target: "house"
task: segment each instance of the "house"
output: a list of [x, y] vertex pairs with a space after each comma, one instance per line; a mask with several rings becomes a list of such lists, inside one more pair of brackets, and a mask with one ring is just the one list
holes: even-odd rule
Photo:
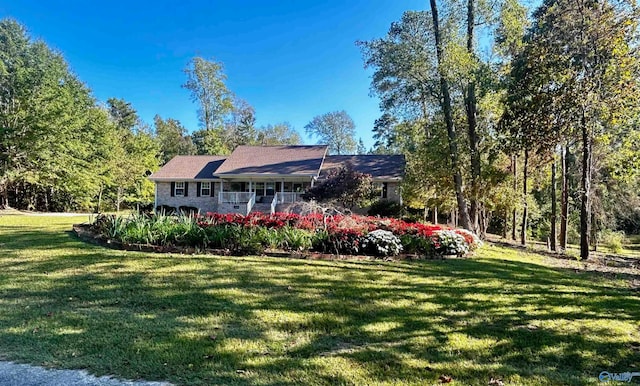
[[301, 194], [308, 188], [322, 180], [332, 168], [347, 167], [371, 175], [374, 182], [380, 189], [380, 198], [401, 203], [400, 186], [404, 172], [405, 161], [403, 155], [327, 155], [327, 145], [291, 145], [289, 146], [238, 146], [230, 156], [177, 156], [148, 178], [155, 183], [155, 207], [167, 206], [176, 208], [185, 207], [197, 208], [201, 212], [238, 213], [247, 214], [253, 211], [267, 212], [284, 211], [294, 203], [301, 201]]

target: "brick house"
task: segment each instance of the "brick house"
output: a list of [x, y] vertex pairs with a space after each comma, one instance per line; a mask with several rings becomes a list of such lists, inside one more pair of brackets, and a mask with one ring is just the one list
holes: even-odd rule
[[405, 161], [403, 155], [343, 155], [335, 156], [327, 155], [327, 145], [292, 145], [288, 146], [238, 146], [230, 156], [177, 156], [148, 178], [155, 183], [155, 207], [166, 206], [176, 208], [187, 207], [197, 208], [201, 212], [238, 213], [247, 214], [253, 211], [267, 212], [284, 211], [293, 204], [301, 200], [301, 194], [307, 189], [323, 179], [330, 169], [342, 167], [350, 167], [357, 171], [371, 175], [374, 182], [380, 189], [380, 198], [401, 203], [400, 185], [404, 172]]

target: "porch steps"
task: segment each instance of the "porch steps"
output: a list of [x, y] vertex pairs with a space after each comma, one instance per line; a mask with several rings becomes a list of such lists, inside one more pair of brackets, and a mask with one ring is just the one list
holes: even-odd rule
[[251, 213], [260, 212], [267, 214], [269, 214], [271, 209], [271, 204], [269, 203], [255, 203], [251, 211]]

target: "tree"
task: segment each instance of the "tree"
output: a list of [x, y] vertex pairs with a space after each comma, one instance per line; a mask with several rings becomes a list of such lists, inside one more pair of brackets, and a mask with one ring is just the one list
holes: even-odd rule
[[301, 137], [293, 127], [287, 122], [277, 124], [264, 126], [257, 130], [257, 143], [263, 146], [286, 145], [298, 145], [302, 143]]
[[360, 155], [365, 154], [367, 154], [367, 150], [362, 139], [363, 138], [359, 138], [357, 146], [356, 153]]
[[440, 83], [440, 101], [447, 130], [447, 134], [449, 141], [449, 147], [452, 171], [460, 220], [460, 225], [465, 229], [471, 230], [470, 219], [465, 199], [459, 161], [458, 146], [458, 138], [454, 123], [452, 111], [452, 103], [450, 94], [449, 83], [443, 67], [444, 55], [444, 46], [437, 5], [435, 0], [430, 0], [431, 14], [433, 21], [432, 26], [436, 49], [437, 66]]
[[355, 125], [353, 121], [346, 111], [342, 110], [328, 113], [314, 117], [304, 128], [308, 135], [318, 137], [318, 143], [323, 144], [327, 144], [329, 148], [329, 152], [333, 154], [352, 154], [356, 151], [355, 130]]
[[79, 207], [86, 207], [96, 189], [97, 179], [93, 171], [100, 159], [95, 154], [95, 143], [101, 141], [103, 132], [93, 119], [95, 101], [87, 87], [75, 77], [60, 54], [49, 49], [44, 42], [31, 40], [24, 27], [11, 19], [0, 20], [0, 188], [1, 206], [13, 205], [28, 209], [61, 210]]
[[111, 118], [117, 127], [122, 129], [131, 131], [139, 122], [139, 117], [135, 109], [134, 110], [130, 103], [122, 99], [114, 98], [109, 98], [107, 101], [108, 111]]
[[303, 197], [308, 200], [314, 200], [320, 202], [336, 202], [347, 208], [362, 207], [368, 206], [374, 197], [374, 193], [371, 176], [370, 175], [358, 172], [348, 167], [330, 170], [324, 181], [307, 190]]
[[240, 145], [252, 145], [256, 143], [257, 137], [257, 132], [255, 126], [255, 110], [249, 103], [242, 99], [235, 98], [233, 105], [233, 109], [225, 124], [225, 142], [231, 151]]
[[164, 120], [158, 115], [154, 116], [155, 136], [159, 144], [161, 153], [160, 157], [163, 165], [177, 155], [191, 155], [196, 154], [197, 149], [191, 138], [187, 133], [186, 128], [177, 120], [170, 118]]
[[[150, 129], [139, 120], [137, 113], [127, 101], [110, 98], [107, 103], [109, 115], [116, 128], [119, 140], [113, 150], [113, 162], [111, 166], [111, 189], [115, 190], [114, 201], [116, 209], [119, 212], [123, 202], [148, 204], [153, 195], [152, 184], [146, 177], [158, 168], [159, 160], [160, 146], [155, 140]], [[131, 126], [132, 121], [136, 123]]]
[[580, 199], [580, 213], [581, 258], [588, 259], [591, 233], [592, 203], [593, 153], [600, 140], [613, 134], [621, 122], [626, 122], [637, 106], [638, 94], [638, 58], [631, 48], [637, 33], [637, 20], [635, 8], [623, 2], [594, 2], [586, 0], [547, 0], [534, 14], [535, 22], [528, 36], [525, 61], [530, 69], [519, 78], [529, 79], [530, 91], [522, 101], [534, 106], [533, 110], [539, 118], [544, 115], [539, 113], [547, 109], [550, 113], [546, 115], [557, 128], [568, 127], [572, 129], [568, 134], [580, 141], [582, 151]]
[[187, 81], [182, 87], [190, 91], [192, 101], [199, 104], [198, 115], [202, 129], [208, 130], [221, 129], [223, 125], [225, 117], [233, 110], [233, 95], [228, 89], [225, 83], [227, 78], [223, 71], [223, 64], [212, 60], [207, 60], [200, 57], [196, 57], [192, 59], [184, 70], [187, 76]]

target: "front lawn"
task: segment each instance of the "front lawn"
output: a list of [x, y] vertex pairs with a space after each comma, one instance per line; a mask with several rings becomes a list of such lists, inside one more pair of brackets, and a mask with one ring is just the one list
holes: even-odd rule
[[0, 217], [0, 358], [60, 368], [85, 368], [96, 375], [111, 374], [124, 378], [172, 381], [177, 384], [246, 384], [271, 385], [326, 384], [437, 384], [440, 375], [451, 375], [455, 384], [487, 385], [492, 376], [514, 385], [569, 385], [598, 384], [597, 374], [605, 370], [612, 372], [640, 371], [640, 296], [625, 280], [545, 266], [545, 257], [492, 246], [482, 247], [472, 259], [401, 262], [363, 261], [316, 261], [255, 257], [180, 256], [116, 251], [82, 243], [69, 233], [71, 223], [84, 221], [88, 218], [5, 216]]

